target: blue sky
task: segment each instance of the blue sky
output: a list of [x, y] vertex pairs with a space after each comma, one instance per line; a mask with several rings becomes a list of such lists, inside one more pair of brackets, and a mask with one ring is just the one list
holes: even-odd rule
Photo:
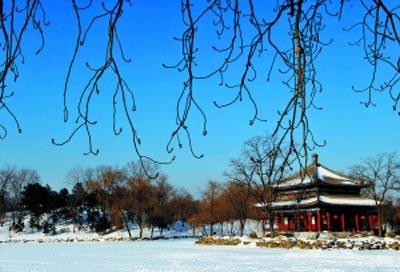
[[[111, 124], [111, 95], [113, 83], [111, 76], [106, 78], [100, 95], [95, 97], [94, 114], [99, 123], [94, 130], [94, 146], [100, 148], [100, 153], [97, 157], [81, 155], [87, 151], [85, 135], [79, 134], [66, 146], [60, 148], [49, 143], [51, 138], [64, 139], [72, 129], [71, 124], [63, 124], [62, 101], [62, 89], [67, 65], [72, 53], [75, 29], [68, 1], [50, 1], [45, 1], [51, 26], [45, 28], [46, 48], [38, 57], [33, 54], [39, 41], [33, 32], [28, 35], [24, 47], [27, 62], [19, 67], [21, 75], [16, 85], [12, 85], [17, 94], [9, 102], [22, 124], [23, 134], [19, 135], [13, 129], [13, 125], [0, 111], [0, 118], [4, 119], [9, 128], [9, 137], [0, 143], [0, 165], [9, 164], [37, 169], [41, 176], [42, 182], [58, 188], [66, 186], [66, 174], [72, 168], [78, 166], [86, 167], [104, 164], [121, 166], [137, 158], [131, 147], [128, 131], [117, 137], [113, 135]], [[377, 107], [366, 108], [359, 103], [366, 97], [351, 91], [351, 85], [363, 86], [368, 78], [371, 69], [363, 62], [360, 49], [348, 47], [348, 42], [354, 39], [354, 34], [341, 32], [341, 28], [352, 22], [352, 18], [361, 12], [354, 8], [342, 21], [329, 20], [324, 35], [334, 37], [334, 43], [324, 51], [317, 63], [320, 80], [325, 87], [315, 100], [324, 110], [311, 112], [310, 119], [314, 133], [320, 141], [326, 140], [327, 145], [317, 150], [323, 163], [335, 169], [345, 171], [352, 165], [358, 163], [364, 158], [379, 153], [399, 150], [400, 118], [391, 110], [391, 102], [386, 94], [375, 95]], [[161, 160], [168, 160], [171, 156], [165, 152], [165, 145], [174, 126], [175, 104], [182, 86], [182, 74], [162, 68], [161, 63], [174, 63], [179, 57], [179, 44], [171, 39], [182, 32], [178, 1], [134, 1], [133, 5], [127, 8], [120, 26], [120, 38], [124, 41], [126, 54], [134, 61], [121, 67], [126, 79], [135, 93], [138, 107], [134, 119], [143, 142], [142, 150], [145, 154]], [[249, 126], [248, 122], [252, 114], [252, 107], [247, 100], [222, 110], [213, 107], [213, 100], [225, 101], [233, 94], [231, 90], [218, 87], [214, 79], [196, 85], [196, 94], [208, 117], [209, 124], [207, 137], [201, 136], [201, 125], [196, 115], [189, 125], [193, 132], [194, 148], [205, 156], [200, 161], [192, 157], [187, 147], [175, 153], [177, 157], [174, 163], [163, 168], [171, 183], [185, 188], [194, 193], [210, 179], [224, 180], [223, 172], [228, 168], [229, 159], [239, 156], [243, 141], [253, 136], [261, 135], [273, 130], [275, 114], [282, 104], [287, 91], [278, 80], [268, 83], [262, 79], [252, 85], [253, 94], [258, 101], [262, 116], [270, 121]], [[92, 30], [87, 49], [83, 50], [71, 81], [71, 92], [78, 91], [89, 75], [83, 64], [86, 60], [96, 64], [96, 58], [104, 55], [104, 34], [100, 25]], [[211, 65], [216, 62], [211, 55], [205, 60]], [[212, 31], [204, 31], [203, 37], [215, 35]], [[207, 41], [202, 40], [199, 44], [207, 46]], [[282, 35], [287, 32], [283, 28]]]

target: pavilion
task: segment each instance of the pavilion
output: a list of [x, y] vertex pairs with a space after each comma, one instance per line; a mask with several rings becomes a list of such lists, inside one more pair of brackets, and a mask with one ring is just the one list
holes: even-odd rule
[[[296, 174], [284, 179], [276, 185], [276, 200], [272, 201], [270, 206], [273, 216], [273, 222], [274, 230], [279, 231], [300, 231], [319, 232], [324, 230], [331, 231], [346, 231], [350, 232], [369, 231], [373, 231], [377, 223], [377, 213], [375, 200], [362, 196], [361, 190], [367, 188], [372, 185], [366, 181], [357, 180], [332, 170], [326, 167], [318, 162], [318, 155], [314, 153], [312, 164], [306, 168], [306, 175]], [[261, 204], [259, 207], [266, 207]]]

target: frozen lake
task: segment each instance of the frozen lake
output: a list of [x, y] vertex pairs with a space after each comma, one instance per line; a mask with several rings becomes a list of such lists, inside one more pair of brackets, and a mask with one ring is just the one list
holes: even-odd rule
[[331, 251], [290, 249], [292, 250], [230, 247], [202, 246], [195, 245], [193, 240], [171, 240], [167, 241], [112, 242], [36, 244], [0, 244], [0, 272], [33, 271], [48, 271], [53, 272], [70, 271], [89, 272], [156, 271], [169, 271], [173, 272], [186, 271], [194, 272], [205, 271], [233, 272], [238, 271], [283, 271], [287, 272], [292, 271], [347, 271], [351, 272], [358, 271], [400, 271], [400, 252], [386, 250], [380, 251], [335, 250]]

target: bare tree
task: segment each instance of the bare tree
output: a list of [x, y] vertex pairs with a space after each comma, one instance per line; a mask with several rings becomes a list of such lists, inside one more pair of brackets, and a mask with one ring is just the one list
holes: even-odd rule
[[85, 169], [80, 167], [76, 167], [72, 169], [67, 173], [67, 180], [70, 185], [73, 189], [72, 190], [72, 197], [70, 202], [70, 206], [71, 212], [73, 219], [73, 233], [78, 223], [79, 227], [83, 224], [82, 223], [81, 213], [85, 207], [85, 209], [90, 209], [87, 206], [88, 203], [85, 202], [88, 196], [88, 185], [95, 180], [94, 174], [94, 170], [91, 168], [87, 168]]
[[1, 169], [0, 170], [0, 221], [3, 222], [5, 214], [9, 207], [9, 197], [8, 193], [9, 187], [11, 183], [15, 178], [16, 180], [16, 169], [10, 166], [6, 166]]
[[251, 218], [254, 213], [254, 209], [255, 199], [250, 187], [245, 183], [238, 181], [229, 181], [226, 185], [224, 192], [224, 197], [228, 205], [227, 205], [226, 209], [230, 211], [232, 220], [238, 220], [240, 225], [239, 232], [240, 236], [243, 236], [245, 224], [247, 219]]
[[9, 204], [12, 216], [12, 226], [15, 227], [17, 222], [16, 223], [16, 219], [18, 219], [18, 225], [20, 225], [22, 220], [22, 216], [21, 212], [24, 207], [21, 207], [22, 193], [25, 186], [32, 183], [36, 183], [40, 181], [39, 174], [34, 170], [28, 169], [22, 168], [24, 169], [15, 169], [16, 173], [15, 172], [15, 177], [10, 180], [8, 193], [9, 197]]
[[370, 196], [374, 198], [376, 204], [378, 215], [378, 232], [379, 236], [382, 236], [382, 215], [384, 206], [390, 194], [400, 183], [400, 162], [397, 157], [396, 153], [389, 153], [385, 154], [381, 154], [364, 160], [363, 163], [352, 167], [351, 171], [352, 175], [371, 184], [371, 186], [367, 189]]
[[97, 168], [97, 178], [88, 184], [89, 191], [95, 192], [103, 211], [103, 218], [105, 219], [108, 214], [111, 218], [112, 224], [117, 227], [125, 226], [130, 238], [132, 238], [127, 217], [129, 207], [131, 203], [130, 198], [131, 196], [127, 188], [128, 180], [123, 171], [120, 169], [102, 166]]
[[183, 222], [185, 221], [196, 212], [198, 206], [196, 200], [194, 200], [192, 195], [188, 192], [185, 190], [180, 189], [182, 190], [177, 190], [176, 194], [173, 197], [171, 201], [171, 208], [174, 214], [174, 220]]
[[153, 186], [153, 198], [151, 202], [153, 204], [151, 210], [149, 211], [148, 222], [151, 227], [151, 238], [153, 238], [154, 231], [154, 227], [157, 227], [160, 231], [160, 235], [163, 236], [163, 230], [173, 223], [174, 217], [174, 212], [172, 209], [172, 201], [176, 193], [174, 188], [167, 181], [167, 176], [160, 176]]
[[214, 234], [214, 225], [218, 222], [217, 217], [216, 201], [217, 199], [221, 194], [221, 187], [217, 182], [213, 181], [208, 181], [206, 189], [202, 192], [202, 199], [204, 207], [204, 210], [205, 220], [209, 225], [209, 234], [212, 235]]
[[246, 183], [251, 188], [253, 193], [255, 193], [255, 200], [262, 205], [262, 208], [265, 213], [265, 218], [268, 218], [272, 232], [273, 230], [273, 224], [272, 203], [276, 200], [277, 194], [277, 187], [290, 166], [287, 162], [286, 158], [282, 157], [275, 140], [272, 136], [263, 137], [259, 136], [250, 139], [245, 142], [242, 153], [239, 159], [231, 160], [231, 170], [226, 174], [230, 179]]
[[194, 204], [193, 214], [192, 212], [187, 218], [187, 222], [191, 225], [192, 229], [192, 235], [195, 236], [196, 236], [196, 230], [199, 228], [204, 227], [206, 219], [205, 221], [204, 216], [204, 212], [203, 202], [201, 201], [195, 201]]
[[148, 179], [138, 178], [134, 177], [130, 177], [129, 185], [129, 189], [131, 193], [132, 201], [131, 211], [134, 217], [136, 223], [139, 227], [140, 232], [139, 233], [139, 238], [143, 238], [143, 231], [147, 223], [147, 219], [149, 212], [153, 207], [152, 202], [154, 200], [153, 195], [153, 191], [151, 187], [151, 181]]

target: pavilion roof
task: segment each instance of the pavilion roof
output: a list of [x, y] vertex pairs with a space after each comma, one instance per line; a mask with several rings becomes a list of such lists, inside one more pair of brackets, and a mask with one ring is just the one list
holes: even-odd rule
[[317, 162], [315, 162], [308, 166], [305, 171], [297, 173], [286, 178], [280, 182], [277, 186], [278, 188], [287, 189], [289, 188], [304, 187], [314, 184], [320, 183], [330, 185], [361, 187], [367, 187], [371, 185], [367, 182], [362, 180], [358, 180], [333, 170]]

